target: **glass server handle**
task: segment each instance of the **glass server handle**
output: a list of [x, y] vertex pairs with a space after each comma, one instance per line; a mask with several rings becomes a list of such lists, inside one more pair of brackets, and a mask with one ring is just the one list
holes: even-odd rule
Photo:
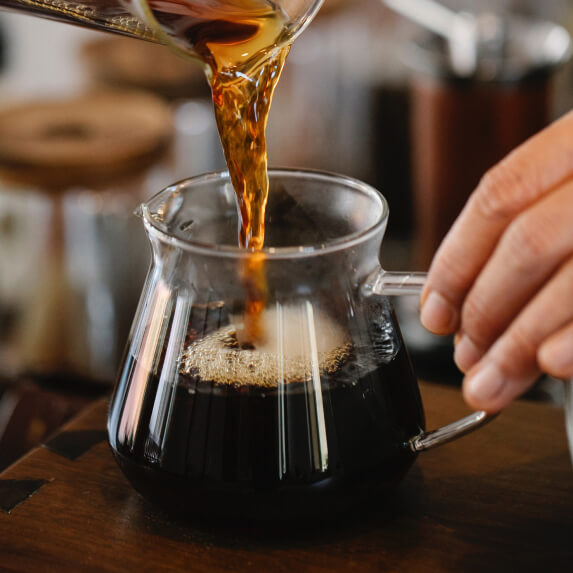
[[[458, 438], [484, 425], [496, 417], [484, 411], [477, 411], [459, 420], [434, 430], [423, 432], [409, 440], [409, 447], [416, 452], [424, 451], [446, 443]], [[382, 270], [366, 285], [367, 292], [371, 294], [390, 296], [421, 295], [427, 277], [427, 273], [411, 273], [389, 272]]]

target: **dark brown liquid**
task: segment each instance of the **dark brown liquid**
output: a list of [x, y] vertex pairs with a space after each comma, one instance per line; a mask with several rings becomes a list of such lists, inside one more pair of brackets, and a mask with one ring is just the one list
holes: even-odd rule
[[[360, 350], [353, 349], [330, 371], [321, 371], [319, 407], [315, 386], [304, 381], [270, 385], [254, 378], [251, 383], [205, 380], [193, 373], [176, 375], [175, 384], [166, 386], [155, 373], [143, 371], [134, 358], [129, 358], [118, 383], [108, 425], [111, 446], [118, 462], [137, 490], [161, 506], [191, 517], [238, 517], [262, 520], [277, 520], [303, 516], [318, 518], [355, 507], [401, 479], [416, 457], [406, 443], [423, 429], [424, 421], [417, 386], [406, 351], [402, 345], [389, 361], [378, 360], [371, 346], [363, 357]], [[130, 417], [128, 401], [120, 398], [130, 392], [140, 395], [136, 424], [125, 423], [124, 417]], [[209, 313], [209, 328], [220, 329], [224, 318], [223, 314]], [[156, 413], [162, 408], [169, 414], [163, 418]], [[196, 331], [190, 331], [188, 340], [197, 339]], [[197, 309], [192, 314], [205, 314], [205, 310]]]

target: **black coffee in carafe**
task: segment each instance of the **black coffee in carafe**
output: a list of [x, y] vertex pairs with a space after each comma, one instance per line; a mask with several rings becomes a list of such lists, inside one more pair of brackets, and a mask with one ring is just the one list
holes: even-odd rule
[[[416, 383], [405, 348], [399, 344], [390, 352], [382, 346], [396, 342], [384, 340], [379, 320], [372, 320], [368, 347], [359, 348], [326, 313], [313, 310], [314, 341], [305, 340], [306, 334], [292, 331], [300, 327], [300, 308], [289, 307], [265, 312], [266, 332], [271, 332], [265, 348], [241, 348], [235, 327], [222, 304], [192, 306], [187, 337], [179, 362], [176, 384], [162, 389], [162, 376], [148, 371], [136, 428], [128, 432], [122, 425], [123, 416], [110, 415], [109, 427], [112, 449], [125, 474], [145, 497], [167, 508], [192, 516], [252, 518], [262, 520], [309, 516], [318, 518], [352, 507], [402, 478], [416, 457], [406, 442], [421, 432], [424, 422]], [[132, 376], [137, 364], [131, 357], [123, 372], [126, 377]], [[116, 391], [123, 392], [121, 380]]]
[[322, 518], [367, 501], [371, 507], [378, 495], [403, 476], [419, 452], [441, 445], [485, 424], [492, 418], [480, 411], [430, 432], [423, 431], [424, 421], [419, 391], [388, 296], [420, 294], [425, 277], [410, 273], [388, 273], [379, 266], [378, 257], [388, 214], [387, 203], [376, 190], [356, 180], [318, 171], [270, 170], [269, 245], [258, 253], [264, 262], [268, 288], [260, 315], [263, 337], [249, 338], [244, 280], [240, 269], [251, 253], [234, 246], [238, 219], [229, 173], [212, 173], [184, 181], [165, 189], [141, 206], [141, 214], [154, 254], [108, 415], [109, 442], [122, 470], [145, 497], [189, 517], [214, 517], [220, 524], [233, 517], [276, 521], [285, 518]]

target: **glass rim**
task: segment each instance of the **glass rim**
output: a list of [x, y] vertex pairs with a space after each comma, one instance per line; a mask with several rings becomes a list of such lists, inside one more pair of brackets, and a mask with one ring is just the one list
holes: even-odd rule
[[359, 245], [369, 240], [384, 229], [389, 215], [389, 207], [386, 199], [376, 188], [353, 177], [326, 171], [302, 168], [269, 168], [268, 173], [271, 180], [279, 177], [294, 178], [309, 178], [313, 180], [321, 180], [353, 189], [369, 197], [380, 209], [376, 221], [367, 227], [358, 231], [311, 245], [279, 247], [265, 247], [259, 250], [230, 245], [224, 245], [184, 239], [177, 237], [161, 228], [151, 213], [150, 204], [163, 195], [175, 192], [180, 192], [193, 185], [224, 181], [231, 184], [228, 170], [211, 172], [184, 179], [165, 188], [140, 205], [136, 212], [142, 219], [148, 235], [156, 238], [163, 243], [190, 252], [200, 254], [241, 259], [250, 257], [255, 253], [262, 255], [268, 260], [302, 258], [323, 255], [342, 251]]
[[[133, 5], [135, 14], [157, 37], [160, 43], [167, 45], [171, 50], [186, 58], [198, 59], [200, 64], [207, 70], [208, 66], [195, 54], [194, 49], [190, 51], [181, 48], [160, 23], [149, 4], [149, 0], [134, 0]], [[298, 19], [293, 22], [292, 18], [288, 27], [289, 31], [289, 39], [280, 43], [276, 43], [268, 48], [275, 49], [290, 44], [304, 31], [313, 20], [322, 6], [325, 0], [312, 0], [312, 5], [305, 11], [304, 15], [299, 15]]]

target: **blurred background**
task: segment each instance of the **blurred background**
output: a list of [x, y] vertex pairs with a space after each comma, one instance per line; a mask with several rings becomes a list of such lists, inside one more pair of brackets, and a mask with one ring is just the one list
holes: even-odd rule
[[[47, 436], [91, 400], [110, 391], [149, 263], [149, 249], [141, 225], [132, 213], [137, 205], [167, 184], [192, 175], [224, 167], [206, 82], [199, 67], [182, 61], [162, 47], [21, 15], [0, 12], [0, 469]], [[387, 197], [392, 212], [382, 254], [383, 266], [390, 270], [426, 270], [436, 247], [482, 174], [514, 147], [573, 106], [573, 73], [567, 57], [558, 62], [558, 46], [541, 60], [550, 42], [535, 26], [547, 20], [573, 32], [573, 4], [567, 0], [443, 1], [453, 9], [501, 15], [507, 20], [527, 18], [526, 34], [520, 27], [519, 70], [489, 54], [480, 74], [463, 78], [450, 66], [444, 41], [389, 10], [380, 0], [329, 0], [308, 29], [294, 44], [277, 91], [268, 129], [270, 165], [310, 167], [343, 173], [370, 182]], [[422, 378], [456, 384], [461, 378], [451, 362], [451, 341], [428, 336], [417, 324], [416, 300], [397, 308], [406, 339]], [[548, 381], [541, 381], [531, 396], [559, 401], [559, 391]]]

